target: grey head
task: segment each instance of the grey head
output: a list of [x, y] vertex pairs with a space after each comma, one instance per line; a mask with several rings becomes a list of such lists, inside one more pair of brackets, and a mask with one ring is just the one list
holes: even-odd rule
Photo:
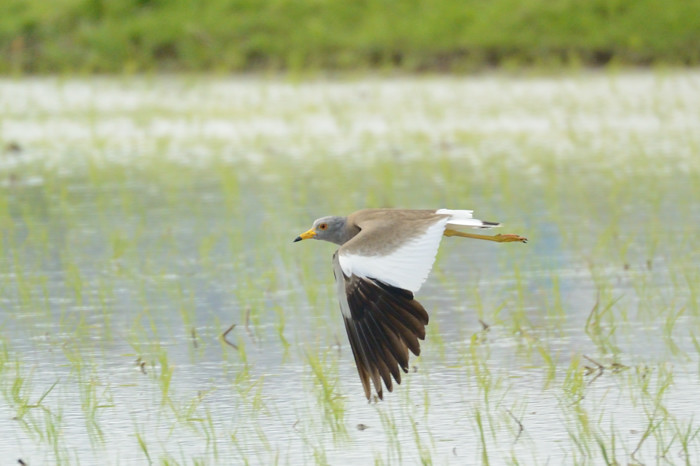
[[315, 239], [328, 241], [336, 244], [341, 245], [348, 241], [355, 234], [348, 229], [347, 221], [347, 217], [329, 216], [318, 218], [314, 222], [312, 228], [295, 238], [294, 242], [312, 238]]

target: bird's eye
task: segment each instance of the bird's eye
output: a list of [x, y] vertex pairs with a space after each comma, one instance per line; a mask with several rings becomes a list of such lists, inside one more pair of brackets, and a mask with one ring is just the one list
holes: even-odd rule
[[318, 228], [321, 230], [326, 230], [328, 226], [326, 223], [322, 223], [320, 224], [319, 224]]

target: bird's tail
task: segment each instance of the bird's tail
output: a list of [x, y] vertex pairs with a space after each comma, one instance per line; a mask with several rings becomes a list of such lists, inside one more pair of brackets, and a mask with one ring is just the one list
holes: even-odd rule
[[473, 210], [461, 210], [439, 209], [435, 214], [450, 215], [446, 224], [446, 228], [458, 229], [467, 227], [474, 228], [488, 229], [489, 228], [499, 227], [502, 225], [497, 222], [483, 221], [479, 219], [473, 218]]

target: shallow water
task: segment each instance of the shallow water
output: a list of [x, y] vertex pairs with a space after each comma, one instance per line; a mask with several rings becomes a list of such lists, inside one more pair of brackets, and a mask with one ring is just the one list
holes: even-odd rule
[[[681, 463], [700, 456], [699, 418], [700, 250], [696, 244], [700, 213], [700, 75], [696, 71], [613, 75], [591, 73], [557, 78], [517, 78], [497, 75], [474, 78], [378, 79], [292, 83], [273, 80], [166, 77], [86, 80], [34, 79], [0, 81], [1, 196], [0, 321], [2, 389], [0, 453], [32, 463], [130, 464], [145, 461], [177, 463], [417, 463], [601, 463], [607, 460]], [[330, 244], [290, 242], [318, 216], [380, 206], [474, 208], [478, 217], [505, 222], [508, 231], [530, 237], [529, 244], [495, 244], [446, 238], [432, 274], [417, 297], [432, 314], [426, 341], [401, 385], [379, 403], [365, 401], [333, 294]], [[238, 349], [223, 342], [220, 335], [234, 323], [228, 338]]]

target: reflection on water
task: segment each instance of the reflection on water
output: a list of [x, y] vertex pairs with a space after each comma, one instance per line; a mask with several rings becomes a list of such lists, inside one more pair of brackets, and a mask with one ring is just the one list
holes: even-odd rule
[[[219, 463], [384, 462], [493, 463], [600, 462], [604, 454], [619, 461], [668, 459], [673, 462], [700, 455], [697, 427], [700, 252], [694, 242], [700, 211], [692, 197], [697, 195], [700, 81], [696, 72], [660, 76], [646, 73], [618, 77], [434, 79], [301, 84], [232, 80], [187, 82], [179, 79], [62, 81], [47, 79], [0, 82], [1, 136], [21, 148], [3, 154], [0, 278], [0, 337], [3, 343], [0, 451], [33, 464], [64, 462], [131, 464], [136, 462]], [[362, 154], [345, 162], [370, 183], [382, 158], [394, 161], [406, 179], [392, 188], [399, 200], [486, 211], [484, 217], [519, 226], [529, 245], [491, 245], [446, 238], [433, 274], [417, 296], [431, 313], [428, 337], [410, 373], [384, 403], [365, 403], [333, 293], [329, 244], [291, 244], [293, 237], [334, 202], [335, 191], [322, 198], [281, 180], [295, 177], [275, 164], [283, 159], [307, 159]], [[486, 173], [502, 173], [499, 179], [477, 181], [497, 188], [465, 202], [424, 185], [441, 163], [462, 175], [450, 192]], [[173, 174], [154, 180], [129, 167], [163, 156], [183, 165], [164, 164]], [[216, 160], [226, 160], [237, 181], [236, 194], [218, 178]], [[345, 173], [323, 173], [332, 187]], [[236, 348], [221, 341], [220, 334], [235, 323], [227, 338]], [[431, 165], [435, 149], [448, 157]], [[328, 380], [319, 380], [312, 367], [321, 367]], [[532, 154], [546, 146], [545, 162]], [[639, 179], [656, 188], [647, 194]], [[555, 178], [572, 175], [569, 185]], [[107, 161], [119, 162], [112, 174]]]

